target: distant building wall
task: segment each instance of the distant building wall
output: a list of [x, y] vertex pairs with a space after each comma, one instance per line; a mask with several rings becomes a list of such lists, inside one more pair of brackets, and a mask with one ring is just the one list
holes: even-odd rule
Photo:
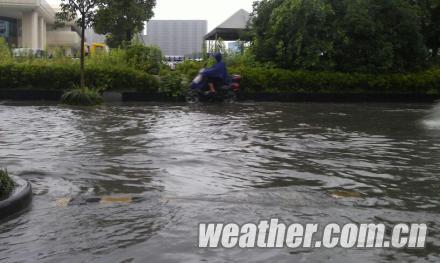
[[90, 44], [93, 43], [106, 43], [106, 36], [101, 34], [97, 34], [92, 28], [87, 28], [85, 32], [85, 36], [86, 42]]
[[147, 23], [147, 35], [143, 37], [145, 44], [159, 46], [164, 56], [192, 56], [195, 54], [201, 54], [203, 50], [204, 36], [207, 32], [207, 20], [152, 20]]

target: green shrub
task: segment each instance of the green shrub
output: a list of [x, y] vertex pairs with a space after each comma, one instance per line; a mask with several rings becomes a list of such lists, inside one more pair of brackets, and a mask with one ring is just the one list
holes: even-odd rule
[[77, 87], [77, 88], [67, 91], [62, 95], [61, 102], [62, 104], [78, 106], [94, 106], [99, 105], [103, 103], [103, 98], [99, 91], [95, 89], [93, 89], [86, 87], [81, 88]]
[[157, 77], [138, 70], [121, 66], [109, 67], [98, 67], [91, 66], [86, 68], [86, 82], [89, 86], [102, 88], [106, 90], [117, 90], [121, 91], [126, 90], [151, 91], [157, 91], [159, 87], [159, 81]]
[[126, 54], [125, 50], [117, 48], [113, 49], [112, 49], [107, 53], [99, 52], [93, 55], [87, 57], [86, 62], [86, 68], [88, 65], [97, 66], [101, 66], [106, 67], [110, 65], [113, 65], [131, 67], [128, 63], [126, 58]]
[[[252, 62], [254, 58], [245, 56], [229, 57], [229, 72], [243, 75], [242, 85], [243, 91], [249, 93], [366, 93], [389, 94], [440, 94], [440, 67], [435, 67], [425, 71], [403, 74], [377, 74], [326, 72], [294, 71], [276, 68], [268, 64], [261, 64]], [[160, 92], [169, 96], [179, 96], [186, 89], [187, 83], [195, 77], [201, 68], [206, 67], [206, 62], [186, 61], [176, 67], [176, 72], [161, 68], [160, 78], [129, 66], [125, 58], [125, 51], [117, 50], [111, 55], [103, 55], [94, 59], [90, 58], [86, 65], [86, 85], [91, 88], [99, 88], [103, 90], [125, 91], [134, 90], [143, 91], [151, 93]], [[16, 89], [69, 90], [79, 85], [79, 61], [70, 59], [34, 59], [17, 62], [0, 63], [0, 89]]]
[[10, 49], [6, 41], [3, 37], [0, 37], [0, 64], [2, 63], [6, 63], [11, 62], [12, 58], [11, 50]]
[[207, 67], [207, 61], [203, 62], [201, 62], [185, 60], [183, 63], [177, 65], [175, 70], [183, 74], [189, 79], [193, 79], [198, 73], [201, 69]]
[[257, 67], [250, 68], [242, 66], [230, 69], [230, 72], [243, 75], [242, 86], [244, 91], [251, 93], [352, 93], [369, 93], [392, 94], [440, 94], [440, 69], [436, 68], [425, 71], [407, 74], [385, 74], [379, 75], [355, 73], [323, 72], [292, 71], [281, 69]]
[[245, 49], [243, 53], [244, 54], [228, 54], [224, 55], [224, 60], [227, 65], [232, 68], [241, 66], [252, 67], [254, 67], [275, 68], [275, 64], [267, 62], [264, 63], [258, 62], [254, 54], [253, 55], [250, 49]]
[[[225, 60], [228, 65], [229, 74], [239, 74], [243, 77], [241, 85], [244, 92], [251, 93], [364, 93], [395, 94], [425, 94], [440, 95], [440, 68], [433, 68], [423, 71], [405, 74], [375, 74], [354, 73], [297, 71], [275, 68], [270, 64], [263, 64], [256, 62], [247, 54], [243, 55], [227, 56]], [[176, 67], [176, 71], [184, 75], [189, 80], [195, 77], [201, 68], [206, 67], [206, 62], [186, 61]]]
[[[16, 63], [0, 64], [0, 89], [30, 88], [31, 89], [58, 90], [65, 90], [70, 89], [79, 84], [80, 74], [78, 63], [64, 64], [52, 63], [43, 61], [38, 63]], [[157, 78], [141, 71], [121, 66], [110, 66], [90, 65], [86, 67], [86, 85], [90, 87], [101, 88], [108, 90], [152, 90], [157, 91], [159, 86], [159, 82]]]
[[141, 70], [148, 73], [157, 75], [160, 71], [162, 60], [162, 53], [160, 49], [154, 46], [147, 46], [136, 44], [138, 45], [131, 45], [126, 47], [125, 51], [126, 55], [126, 59], [129, 65], [130, 65], [136, 69]]
[[0, 169], [0, 200], [2, 200], [9, 197], [15, 187], [15, 184], [11, 178], [10, 178], [7, 170]]
[[160, 76], [160, 84], [159, 93], [165, 94], [168, 96], [172, 97], [176, 97], [180, 96], [184, 94], [188, 88], [188, 80], [184, 75], [179, 72], [175, 71], [170, 71]]
[[86, 65], [99, 66], [108, 67], [106, 66], [112, 65], [120, 67], [128, 67], [137, 70], [156, 75], [160, 73], [160, 71], [162, 64], [162, 54], [159, 48], [152, 46], [146, 46], [137, 44], [135, 45], [129, 45], [123, 48], [117, 48], [111, 49], [109, 53], [98, 53], [91, 56], [86, 59]]

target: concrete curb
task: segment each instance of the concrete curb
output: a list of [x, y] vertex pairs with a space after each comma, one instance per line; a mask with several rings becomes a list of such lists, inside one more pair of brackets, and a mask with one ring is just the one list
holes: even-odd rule
[[239, 95], [239, 100], [251, 100], [259, 102], [314, 102], [337, 103], [362, 103], [366, 102], [389, 103], [432, 103], [440, 99], [440, 95], [418, 94], [401, 94], [397, 93], [393, 94], [367, 93], [290, 93], [279, 93], [275, 94], [265, 93], [243, 93]]
[[3, 219], [19, 212], [23, 210], [28, 207], [32, 200], [32, 188], [30, 183], [17, 177], [12, 176], [12, 178], [17, 185], [12, 194], [9, 198], [4, 200], [0, 201], [0, 219]]
[[64, 91], [52, 90], [45, 90], [23, 89], [0, 89], [0, 99], [5, 100], [29, 101], [59, 101]]
[[[318, 102], [341, 103], [358, 103], [369, 102], [392, 103], [432, 103], [440, 99], [440, 95], [400, 93], [391, 94], [371, 93], [304, 93], [249, 93], [244, 91], [239, 93], [238, 97], [239, 101], [274, 102]], [[147, 92], [125, 91], [108, 91], [103, 94], [105, 102], [185, 102], [185, 97], [171, 97], [163, 94]], [[63, 91], [54, 90], [10, 89], [0, 90], [0, 100], [31, 101], [59, 101]]]

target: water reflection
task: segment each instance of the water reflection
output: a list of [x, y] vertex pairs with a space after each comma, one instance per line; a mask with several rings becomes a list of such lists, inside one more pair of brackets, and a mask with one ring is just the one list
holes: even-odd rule
[[440, 102], [437, 103], [437, 104], [433, 106], [428, 115], [422, 120], [422, 124], [427, 128], [429, 129], [436, 130], [440, 129]]
[[[440, 244], [438, 224], [439, 205], [440, 138], [425, 121], [434, 118], [429, 105], [343, 104], [305, 104], [246, 103], [234, 105], [205, 105], [197, 107], [174, 105], [134, 104], [87, 109], [51, 106], [0, 105], [0, 153], [3, 165], [16, 174], [31, 181], [35, 190], [33, 207], [21, 217], [0, 224], [0, 258], [11, 263], [23, 259], [46, 261], [140, 261], [191, 262], [205, 260], [212, 262], [253, 262], [258, 260], [288, 262], [302, 261], [327, 262], [330, 258], [336, 262], [350, 261], [354, 258], [367, 262], [386, 261], [411, 262], [415, 260], [438, 261]], [[277, 216], [288, 222], [385, 222], [389, 224], [403, 221], [426, 222], [430, 224], [429, 248], [419, 251], [296, 250], [208, 251], [195, 249], [198, 222], [222, 221], [243, 223]], [[81, 198], [104, 195], [133, 195], [141, 198], [129, 205], [84, 204], [60, 208], [55, 205], [56, 199], [67, 196]], [[341, 198], [335, 198], [335, 193], [353, 193]]]

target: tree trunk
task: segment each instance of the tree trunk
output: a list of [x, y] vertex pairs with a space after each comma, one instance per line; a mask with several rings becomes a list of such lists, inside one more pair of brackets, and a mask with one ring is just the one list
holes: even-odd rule
[[434, 47], [432, 50], [432, 56], [433, 58], [437, 58], [439, 50], [439, 48], [438, 47]]
[[83, 22], [81, 25], [81, 44], [80, 63], [80, 87], [83, 88], [85, 87], [85, 74], [84, 70], [85, 52], [85, 25], [84, 20], [85, 22], [85, 16], [82, 16]]
[[126, 40], [127, 42], [131, 42], [132, 38], [132, 34], [131, 30], [129, 30], [125, 33], [128, 33], [126, 35], [127, 39]]

